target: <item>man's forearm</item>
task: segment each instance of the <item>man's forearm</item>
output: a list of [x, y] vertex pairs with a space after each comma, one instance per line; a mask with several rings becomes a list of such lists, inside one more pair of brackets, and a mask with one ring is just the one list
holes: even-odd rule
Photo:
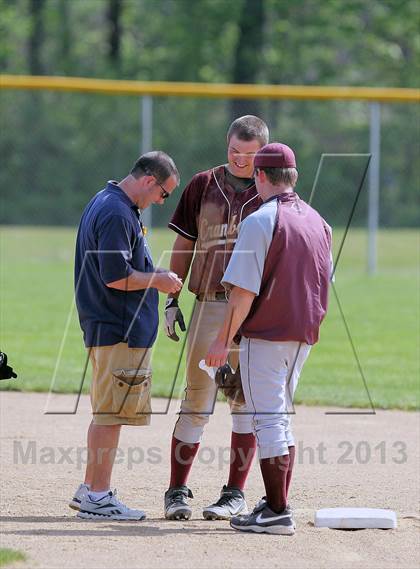
[[224, 365], [227, 360], [233, 338], [248, 315], [256, 295], [248, 290], [237, 287], [233, 287], [229, 299], [223, 324], [216, 338], [211, 345], [205, 359], [206, 365], [212, 367], [219, 367]]
[[[177, 274], [184, 283], [188, 274], [194, 253], [195, 242], [186, 239], [178, 236], [174, 244], [170, 261], [170, 270]], [[180, 291], [176, 293], [170, 293], [169, 297], [178, 298]]]
[[256, 295], [248, 290], [237, 287], [233, 287], [230, 294], [224, 321], [222, 326], [218, 334], [217, 339], [225, 344], [226, 348], [230, 346], [240, 327], [248, 315]]
[[130, 291], [141, 290], [149, 288], [153, 285], [153, 280], [156, 276], [156, 273], [152, 272], [147, 273], [138, 271], [133, 269], [133, 272], [127, 277], [107, 284], [108, 287], [118, 290], [126, 291]]

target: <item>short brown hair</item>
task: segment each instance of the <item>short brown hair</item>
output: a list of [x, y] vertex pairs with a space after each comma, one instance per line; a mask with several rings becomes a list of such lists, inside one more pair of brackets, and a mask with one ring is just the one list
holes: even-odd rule
[[236, 119], [229, 127], [227, 135], [227, 141], [229, 142], [232, 136], [235, 135], [241, 140], [247, 141], [256, 140], [260, 143], [261, 147], [267, 144], [269, 140], [269, 131], [265, 122], [261, 119], [253, 115], [246, 115]]
[[282, 168], [268, 167], [258, 168], [258, 169], [264, 171], [266, 175], [269, 182], [274, 185], [284, 184], [288, 186], [295, 187], [298, 177], [298, 172], [296, 168]]
[[179, 184], [180, 178], [177, 168], [172, 158], [163, 151], [153, 151], [146, 153], [139, 157], [134, 164], [130, 172], [133, 177], [137, 179], [145, 175], [151, 175], [155, 176], [158, 182], [163, 183], [172, 175], [176, 176], [177, 184]]

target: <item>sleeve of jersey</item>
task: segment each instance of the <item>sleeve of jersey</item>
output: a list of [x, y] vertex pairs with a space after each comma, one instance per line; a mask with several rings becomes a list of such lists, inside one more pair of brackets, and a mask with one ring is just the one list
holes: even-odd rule
[[186, 187], [183, 192], [172, 217], [168, 227], [183, 237], [192, 241], [196, 241], [198, 237], [197, 217], [200, 209], [201, 199], [203, 190], [204, 182], [200, 176], [195, 176]]
[[230, 288], [233, 286], [237, 286], [258, 295], [260, 290], [265, 260], [271, 240], [271, 236], [264, 230], [264, 228], [255, 217], [249, 216], [240, 225], [238, 238], [227, 268], [222, 279], [222, 283], [225, 288]]
[[132, 259], [131, 234], [131, 225], [123, 216], [113, 215], [102, 222], [99, 228], [98, 235], [98, 259], [100, 275], [104, 283], [107, 284], [128, 277], [133, 271], [131, 263]]

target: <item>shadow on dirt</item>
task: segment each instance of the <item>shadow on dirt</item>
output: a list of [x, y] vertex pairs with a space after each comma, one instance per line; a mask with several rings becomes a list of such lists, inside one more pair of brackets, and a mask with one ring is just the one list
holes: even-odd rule
[[[82, 537], [121, 536], [136, 536], [141, 537], [162, 536], [174, 534], [203, 535], [230, 533], [234, 531], [228, 525], [224, 527], [212, 526], [212, 522], [204, 520], [192, 520], [186, 524], [157, 518], [153, 518], [138, 522], [117, 521], [111, 522], [107, 520], [81, 520], [76, 517], [60, 516], [0, 516], [0, 524], [3, 528], [1, 534], [6, 535], [35, 536], [78, 536]], [[49, 528], [13, 530], [7, 530], [4, 525], [8, 522], [17, 523], [40, 524], [70, 524], [72, 528]]]

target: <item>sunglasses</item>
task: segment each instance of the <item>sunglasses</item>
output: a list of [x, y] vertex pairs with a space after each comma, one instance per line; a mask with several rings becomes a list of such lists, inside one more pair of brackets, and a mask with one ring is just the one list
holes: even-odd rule
[[165, 200], [166, 199], [170, 196], [170, 193], [168, 192], [167, 191], [157, 179], [155, 174], [154, 174], [148, 170], [144, 170], [146, 174], [155, 178], [155, 183], [160, 186], [161, 190], [161, 198]]
[[161, 192], [161, 198], [165, 200], [166, 199], [170, 196], [170, 192], [169, 194], [164, 187], [163, 187], [161, 183], [156, 180], [156, 182], [160, 187], [162, 191]]

